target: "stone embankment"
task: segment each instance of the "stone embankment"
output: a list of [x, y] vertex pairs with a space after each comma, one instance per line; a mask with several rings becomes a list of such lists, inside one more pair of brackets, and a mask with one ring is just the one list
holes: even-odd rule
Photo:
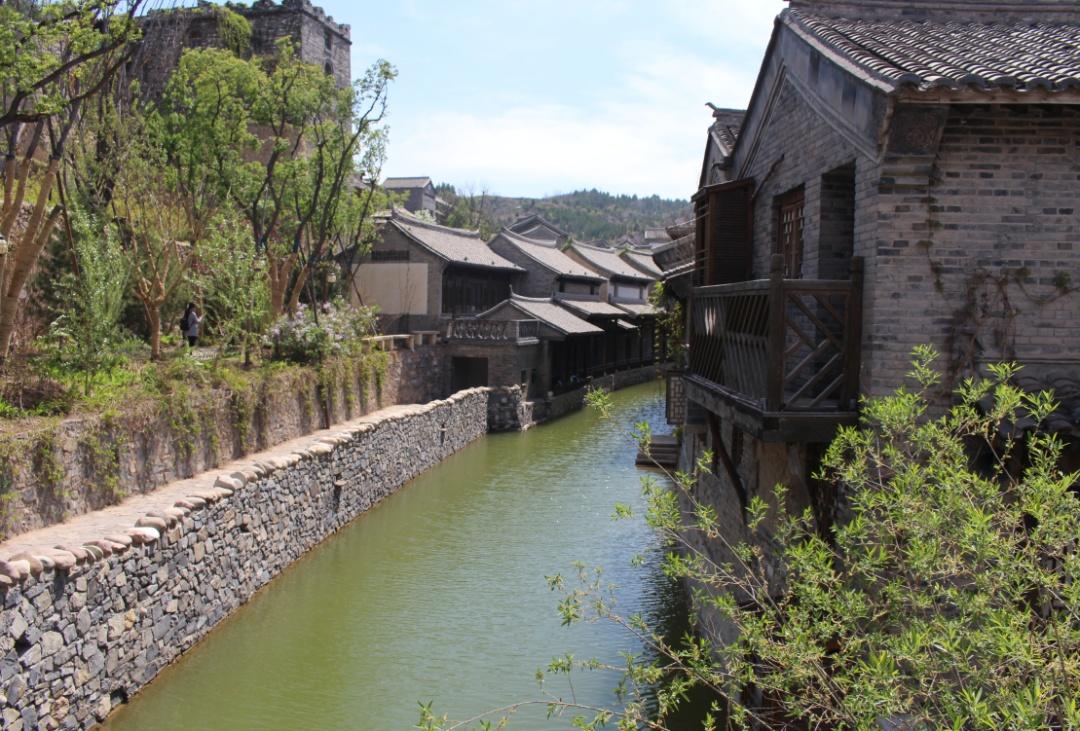
[[649, 366], [595, 378], [589, 385], [555, 396], [529, 401], [524, 389], [518, 386], [492, 388], [489, 404], [489, 427], [491, 432], [520, 431], [540, 423], [563, 416], [582, 408], [587, 391], [591, 388], [600, 388], [608, 390], [617, 390], [656, 379], [663, 370], [657, 366]]
[[412, 349], [370, 353], [359, 358], [342, 359], [319, 366], [267, 369], [259, 381], [239, 390], [191, 386], [172, 397], [121, 404], [106, 414], [75, 417], [31, 429], [0, 446], [0, 538], [40, 528], [113, 505], [125, 496], [150, 493], [158, 487], [191, 476], [336, 423], [347, 421], [393, 404], [422, 403], [447, 395], [444, 349], [429, 343]]
[[[0, 547], [0, 598], [0, 691], [3, 695], [2, 728], [14, 731], [34, 729], [84, 729], [97, 723], [296, 559], [420, 473], [488, 432], [489, 389], [472, 389], [426, 405], [392, 407], [283, 444], [195, 478], [184, 480], [68, 522], [22, 535]], [[494, 407], [494, 418], [510, 419], [502, 407]]]

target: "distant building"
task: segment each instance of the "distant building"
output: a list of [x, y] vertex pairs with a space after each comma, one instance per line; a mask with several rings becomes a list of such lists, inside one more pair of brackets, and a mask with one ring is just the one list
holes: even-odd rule
[[654, 280], [660, 280], [663, 276], [663, 272], [657, 265], [651, 252], [646, 250], [623, 249], [618, 255], [628, 264]]
[[646, 228], [643, 234], [643, 240], [642, 247], [650, 249], [669, 243], [671, 239], [666, 229], [662, 228]]
[[487, 246], [476, 231], [452, 228], [421, 220], [400, 209], [395, 209], [379, 223], [380, 232], [370, 252], [362, 260], [355, 277], [361, 304], [379, 306], [381, 330], [389, 333], [416, 330], [444, 330], [450, 318], [472, 315], [490, 308], [509, 297], [511, 283], [524, 274], [524, 270], [500, 256]]
[[656, 278], [646, 274], [620, 257], [619, 253], [613, 250], [575, 242], [565, 250], [569, 257], [604, 276], [606, 280], [601, 292], [603, 299], [619, 307], [632, 316], [652, 316], [656, 314], [648, 301], [648, 292]]
[[[383, 183], [383, 188], [390, 193], [401, 194], [406, 194], [406, 198], [401, 204], [405, 210], [414, 213], [425, 211], [438, 220], [443, 220], [446, 212], [445, 208], [446, 203], [437, 197], [435, 187], [430, 177], [389, 177]], [[440, 217], [440, 201], [444, 207]]]
[[[281, 0], [280, 4], [269, 0], [257, 0], [252, 5], [228, 3], [224, 6], [247, 19], [252, 28], [250, 53], [256, 56], [268, 56], [274, 54], [276, 41], [282, 37], [292, 38], [301, 61], [320, 67], [342, 87], [351, 85], [351, 41], [349, 25], [335, 22], [325, 11], [306, 0]], [[162, 94], [169, 77], [178, 65], [183, 50], [190, 48], [225, 48], [226, 44], [221, 35], [218, 6], [203, 1], [195, 7], [151, 11], [142, 21], [143, 39], [129, 65], [131, 76], [139, 81], [146, 98], [157, 98]]]
[[538, 214], [531, 214], [516, 221], [508, 227], [512, 232], [517, 233], [531, 239], [555, 243], [560, 246], [565, 245], [571, 238], [570, 234], [547, 220]]
[[604, 276], [574, 260], [551, 243], [529, 238], [505, 228], [488, 243], [492, 249], [525, 270], [527, 275], [514, 287], [517, 293], [532, 297], [552, 297], [561, 294], [567, 294], [600, 299], [601, 289], [606, 283]]

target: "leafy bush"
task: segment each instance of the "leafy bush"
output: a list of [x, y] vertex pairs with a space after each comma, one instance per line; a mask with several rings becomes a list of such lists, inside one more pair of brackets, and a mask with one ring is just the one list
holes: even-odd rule
[[[726, 621], [728, 644], [714, 645], [704, 638], [690, 638], [684, 647], [674, 647], [637, 617], [617, 616], [608, 584], [583, 569], [573, 585], [558, 575], [548, 581], [565, 595], [559, 607], [565, 623], [606, 619], [632, 629], [650, 644], [658, 660], [628, 659], [620, 686], [629, 696], [621, 711], [600, 711], [576, 727], [593, 730], [615, 718], [618, 729], [666, 729], [668, 715], [694, 691], [716, 699], [703, 728], [804, 729], [1058, 729], [1080, 729], [1080, 513], [1079, 474], [1062, 472], [1063, 440], [1035, 429], [1021, 434], [1019, 425], [1039, 424], [1057, 408], [1051, 393], [1025, 393], [1013, 385], [1017, 365], [992, 366], [989, 378], [963, 382], [953, 406], [936, 417], [929, 403], [939, 383], [932, 349], [919, 348], [911, 375], [920, 387], [863, 403], [860, 426], [843, 428], [827, 450], [818, 477], [845, 498], [847, 518], [831, 526], [818, 526], [811, 511], [768, 521], [775, 508], [756, 495], [745, 511], [751, 541], [736, 545], [695, 485], [712, 460], [706, 453], [693, 474], [673, 474], [674, 489], [646, 477], [647, 520], [671, 542], [664, 569], [694, 587], [695, 603]], [[645, 449], [651, 438], [647, 424], [639, 424], [637, 437]], [[776, 486], [773, 506], [786, 505], [785, 487]], [[429, 728], [452, 728], [429, 716]], [[616, 517], [630, 516], [630, 507], [617, 506]], [[645, 697], [659, 683], [655, 705]], [[703, 544], [720, 547], [718, 560]]]
[[84, 392], [88, 395], [97, 375], [118, 365], [124, 360], [120, 350], [126, 338], [119, 324], [124, 302], [124, 295], [130, 275], [130, 266], [113, 227], [104, 225], [100, 218], [75, 207], [68, 215], [73, 236], [72, 244], [78, 268], [61, 279], [60, 289], [64, 296], [64, 306], [51, 326], [47, 342], [54, 365], [62, 370], [80, 375]]
[[319, 363], [332, 356], [349, 354], [358, 351], [362, 339], [375, 333], [375, 322], [374, 311], [369, 308], [356, 308], [337, 301], [324, 303], [315, 308], [300, 305], [294, 316], [282, 316], [271, 326], [266, 337], [266, 344], [272, 348], [272, 359], [297, 363]]

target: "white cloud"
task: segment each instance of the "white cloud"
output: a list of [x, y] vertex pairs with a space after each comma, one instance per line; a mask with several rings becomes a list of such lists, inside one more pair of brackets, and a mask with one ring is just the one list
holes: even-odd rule
[[500, 194], [540, 195], [583, 187], [598, 187], [614, 193], [659, 194], [666, 197], [687, 198], [694, 190], [710, 117], [704, 101], [744, 105], [753, 85], [753, 74], [683, 55], [656, 52], [653, 48], [636, 67], [628, 68], [618, 87], [586, 109], [554, 104], [518, 103], [494, 115], [434, 110], [421, 120], [397, 120], [391, 132], [390, 160], [387, 169], [403, 175], [421, 169], [441, 181], [474, 181]]
[[525, 95], [503, 106], [497, 114], [432, 109], [421, 118], [394, 119], [387, 172], [392, 175], [428, 174], [440, 181], [462, 183], [468, 180], [497, 194], [540, 195], [591, 186], [612, 192], [687, 198], [695, 189], [710, 116], [705, 101], [731, 107], [746, 107], [775, 15], [783, 6], [775, 1], [704, 3], [687, 0], [661, 0], [663, 13], [700, 42], [677, 47], [665, 43], [627, 39], [618, 50], [623, 69], [603, 95], [584, 107], [538, 102]]

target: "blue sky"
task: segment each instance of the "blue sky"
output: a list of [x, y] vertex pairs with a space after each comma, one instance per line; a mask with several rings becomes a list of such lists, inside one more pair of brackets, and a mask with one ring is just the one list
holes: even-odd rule
[[342, 0], [317, 0], [337, 21], [351, 24], [354, 76], [380, 56], [396, 65], [400, 73], [390, 92], [390, 144], [386, 176], [424, 175], [465, 188], [499, 194], [538, 196], [592, 187], [615, 193], [687, 198], [694, 190], [710, 116], [704, 102], [742, 108], [747, 102], [777, 13], [785, 6], [778, 0], [532, 0], [401, 0], [371, 3]]

